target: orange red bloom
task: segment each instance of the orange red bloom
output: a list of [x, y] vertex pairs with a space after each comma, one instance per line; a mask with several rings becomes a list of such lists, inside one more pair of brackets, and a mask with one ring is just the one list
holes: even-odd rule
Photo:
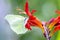
[[[59, 30], [60, 30], [60, 15], [56, 18], [55, 18], [53, 22], [51, 22], [51, 24], [49, 26], [50, 32], [54, 26], [54, 30], [50, 33], [50, 37], [51, 36], [56, 32]], [[58, 14], [60, 14], [60, 12], [58, 9], [56, 12]]]
[[29, 17], [25, 26], [27, 29], [31, 30], [31, 27], [29, 26], [36, 26], [42, 29], [43, 31], [43, 27], [41, 21], [38, 20], [33, 14], [35, 11], [36, 13], [36, 10], [32, 10], [32, 12], [29, 11], [28, 2], [28, 0], [27, 0], [25, 6], [25, 11], [28, 16]]

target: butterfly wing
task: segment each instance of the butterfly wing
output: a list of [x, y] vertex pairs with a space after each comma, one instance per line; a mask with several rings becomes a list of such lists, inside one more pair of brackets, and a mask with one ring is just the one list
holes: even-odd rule
[[18, 15], [7, 15], [5, 18], [8, 22], [12, 30], [18, 34], [23, 34], [27, 32], [28, 30], [25, 28], [24, 23], [24, 19], [26, 19], [22, 16]]

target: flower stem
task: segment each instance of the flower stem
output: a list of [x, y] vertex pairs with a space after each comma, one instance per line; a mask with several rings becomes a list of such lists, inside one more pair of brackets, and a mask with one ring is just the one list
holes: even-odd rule
[[44, 29], [44, 33], [47, 40], [50, 40], [49, 33], [49, 32], [48, 28], [44, 25], [43, 24]]

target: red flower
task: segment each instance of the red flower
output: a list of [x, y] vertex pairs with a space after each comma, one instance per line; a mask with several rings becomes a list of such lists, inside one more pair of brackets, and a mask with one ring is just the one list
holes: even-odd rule
[[[54, 19], [50, 24], [49, 26], [50, 32], [53, 27], [54, 27], [54, 29], [50, 34], [51, 37], [56, 31], [60, 30], [60, 16], [56, 17], [58, 18], [54, 18]], [[58, 10], [55, 12], [58, 14], [60, 14], [60, 11]]]
[[36, 10], [32, 10], [32, 12], [29, 11], [28, 2], [28, 0], [27, 0], [25, 6], [25, 11], [28, 16], [29, 17], [25, 26], [27, 29], [31, 30], [31, 27], [29, 26], [36, 26], [42, 29], [43, 31], [43, 27], [42, 24], [33, 14], [35, 11], [36, 13]]

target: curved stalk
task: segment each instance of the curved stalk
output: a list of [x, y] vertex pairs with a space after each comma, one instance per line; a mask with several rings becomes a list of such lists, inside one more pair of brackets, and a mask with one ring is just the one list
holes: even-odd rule
[[46, 28], [45, 24], [43, 24], [44, 29], [44, 33], [47, 40], [50, 40], [49, 31], [47, 27]]

